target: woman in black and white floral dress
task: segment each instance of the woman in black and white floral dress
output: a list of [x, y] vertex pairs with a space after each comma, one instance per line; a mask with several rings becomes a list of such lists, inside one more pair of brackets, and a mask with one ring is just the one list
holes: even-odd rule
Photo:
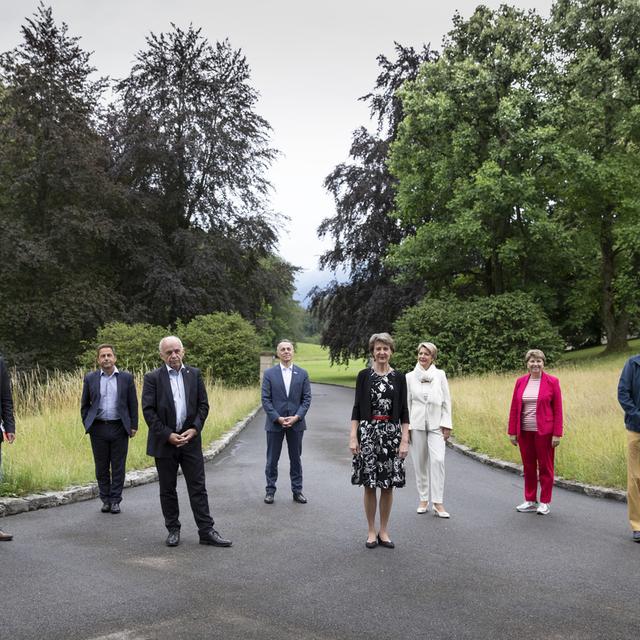
[[[409, 421], [405, 378], [403, 374], [390, 368], [389, 361], [394, 350], [394, 341], [387, 332], [371, 336], [369, 346], [373, 361], [372, 367], [363, 370], [358, 374], [351, 425], [350, 448], [353, 455], [352, 484], [364, 486], [364, 506], [368, 524], [367, 549], [379, 545], [389, 548], [395, 547], [389, 536], [388, 525], [393, 499], [393, 488], [405, 486], [405, 461], [409, 448]], [[379, 506], [380, 526], [376, 532], [375, 517]], [[376, 489], [380, 489], [379, 503]]]

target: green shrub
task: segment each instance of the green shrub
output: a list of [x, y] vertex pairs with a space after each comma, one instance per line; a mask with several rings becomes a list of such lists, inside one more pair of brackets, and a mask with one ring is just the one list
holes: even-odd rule
[[159, 342], [168, 333], [166, 328], [144, 323], [128, 324], [121, 322], [114, 322], [106, 325], [98, 330], [95, 340], [87, 345], [87, 350], [79, 356], [79, 364], [84, 368], [94, 368], [96, 364], [96, 346], [105, 343], [112, 344], [116, 352], [118, 367], [132, 371], [142, 370], [146, 371], [158, 367], [161, 363], [158, 350]]
[[210, 373], [214, 379], [222, 381], [230, 385], [245, 385], [257, 383], [259, 375], [259, 364], [260, 342], [259, 337], [253, 325], [236, 313], [232, 314], [220, 312], [196, 317], [187, 324], [178, 323], [176, 333], [182, 339], [186, 352], [185, 361]]
[[539, 305], [524, 293], [508, 293], [503, 295], [472, 298], [468, 300], [460, 300], [453, 297], [423, 299], [421, 303], [404, 311], [393, 326], [397, 350], [392, 363], [401, 370], [408, 371], [415, 366], [417, 344], [422, 341], [432, 341], [438, 348], [438, 365], [450, 375], [506, 371], [522, 369], [524, 355], [529, 348], [543, 349], [549, 365], [562, 353], [563, 343], [557, 331], [551, 324]]

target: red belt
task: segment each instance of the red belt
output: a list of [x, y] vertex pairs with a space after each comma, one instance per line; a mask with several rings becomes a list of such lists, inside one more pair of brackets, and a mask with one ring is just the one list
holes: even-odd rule
[[389, 421], [391, 420], [391, 416], [383, 415], [373, 415], [372, 418], [372, 420], [377, 421]]

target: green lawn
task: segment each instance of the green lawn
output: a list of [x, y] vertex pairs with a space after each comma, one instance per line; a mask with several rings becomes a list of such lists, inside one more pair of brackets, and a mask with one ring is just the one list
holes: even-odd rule
[[327, 349], [315, 344], [305, 343], [298, 343], [296, 346], [295, 363], [308, 371], [311, 382], [342, 385], [345, 386], [354, 387], [357, 374], [365, 365], [365, 361], [350, 361], [347, 366], [331, 365]]

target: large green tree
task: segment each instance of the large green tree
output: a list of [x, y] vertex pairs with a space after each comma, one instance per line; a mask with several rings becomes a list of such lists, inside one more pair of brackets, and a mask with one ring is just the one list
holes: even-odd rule
[[554, 118], [562, 151], [556, 182], [558, 186], [557, 210], [565, 224], [576, 230], [578, 245], [590, 248], [590, 271], [585, 270], [586, 277], [596, 283], [602, 330], [607, 339], [607, 351], [626, 348], [628, 332], [637, 330], [640, 317], [640, 96], [640, 4], [635, 0], [557, 0], [553, 7], [551, 20], [559, 70], [553, 93]]
[[23, 43], [0, 57], [0, 74], [4, 90], [0, 96], [0, 250], [2, 265], [0, 284], [0, 347], [18, 364], [30, 364], [36, 361], [49, 366], [66, 366], [72, 364], [81, 339], [88, 337], [107, 315], [122, 308], [123, 300], [111, 286], [119, 280], [105, 249], [112, 223], [109, 205], [117, 196], [112, 189], [108, 175], [108, 149], [94, 127], [104, 83], [100, 80], [93, 81], [89, 56], [68, 33], [66, 25], [58, 26], [53, 19], [51, 10], [41, 6], [22, 28]]
[[505, 5], [496, 11], [480, 6], [467, 21], [457, 14], [439, 60], [423, 67], [415, 81], [406, 83], [400, 93], [406, 114], [391, 152], [391, 169], [399, 181], [396, 214], [405, 226], [413, 226], [416, 232], [391, 249], [390, 262], [406, 281], [421, 278], [430, 294], [450, 290], [459, 296], [496, 295], [515, 290], [527, 291], [540, 301], [553, 319], [560, 320], [566, 309], [556, 294], [562, 283], [576, 279], [570, 236], [554, 217], [554, 185], [547, 175], [558, 151], [548, 109], [548, 79], [553, 75], [549, 41], [543, 19], [533, 12], [524, 12]]
[[[245, 57], [226, 41], [210, 44], [198, 29], [173, 27], [169, 32], [149, 35], [146, 48], [138, 53], [130, 74], [116, 85], [118, 101], [109, 118], [116, 178], [128, 188], [138, 216], [146, 218], [154, 234], [143, 239], [147, 250], [139, 256], [143, 264], [133, 263], [127, 281], [127, 297], [149, 311], [154, 322], [166, 325], [177, 317], [185, 319], [215, 310], [238, 311], [250, 320], [258, 317], [265, 306], [282, 297], [282, 269], [266, 270], [275, 277], [268, 287], [253, 286], [265, 279], [261, 266], [274, 247], [276, 216], [269, 210], [266, 171], [277, 153], [269, 146], [270, 126], [255, 110], [258, 95], [249, 82], [249, 68]], [[287, 283], [290, 287], [295, 269], [289, 266]]]
[[254, 323], [272, 324], [274, 333], [286, 327], [286, 309], [291, 300], [295, 267], [274, 256], [275, 226], [279, 219], [269, 210], [266, 170], [276, 153], [269, 147], [269, 125], [255, 111], [257, 94], [250, 85], [247, 60], [226, 41], [212, 46], [194, 28], [149, 36], [147, 50], [141, 51], [130, 75], [115, 87], [116, 103], [106, 111], [101, 107], [105, 80], [92, 81], [90, 57], [68, 33], [67, 26], [55, 23], [51, 9], [41, 6], [23, 28], [23, 44], [0, 57], [0, 254], [4, 270], [0, 285], [0, 349], [19, 365], [73, 366], [82, 342], [93, 337], [98, 327], [114, 321], [149, 322], [166, 326], [214, 311], [235, 311]]

